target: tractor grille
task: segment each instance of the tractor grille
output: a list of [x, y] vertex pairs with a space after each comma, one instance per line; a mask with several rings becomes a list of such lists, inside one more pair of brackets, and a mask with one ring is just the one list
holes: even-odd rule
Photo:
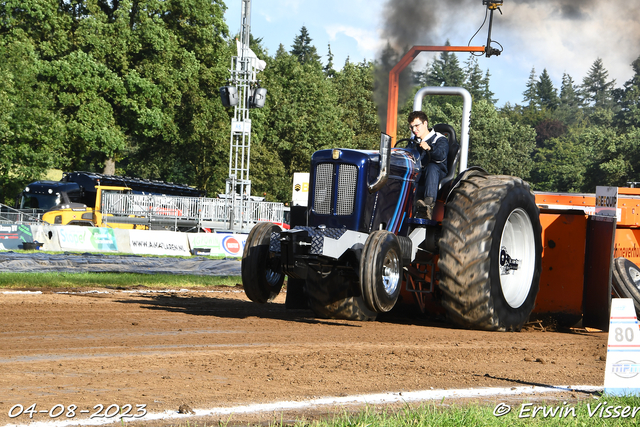
[[333, 164], [329, 163], [318, 164], [316, 169], [314, 203], [314, 209], [318, 214], [327, 215], [331, 213], [332, 188], [333, 180]]
[[333, 187], [334, 179], [334, 164], [328, 163], [317, 164], [315, 179], [314, 210], [317, 214], [324, 215], [349, 215], [353, 213], [357, 183], [358, 170], [356, 166], [345, 164], [338, 165], [337, 171], [338, 175], [338, 187], [336, 192], [336, 206], [334, 211], [332, 203], [334, 191]]
[[336, 215], [349, 215], [353, 213], [357, 179], [357, 167], [353, 165], [344, 165], [340, 165], [338, 181], [338, 193], [336, 211]]

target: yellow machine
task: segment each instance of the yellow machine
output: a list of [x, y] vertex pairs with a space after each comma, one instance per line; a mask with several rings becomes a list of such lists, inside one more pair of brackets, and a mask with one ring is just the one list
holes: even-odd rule
[[129, 224], [119, 223], [112, 221], [105, 221], [101, 209], [102, 195], [108, 192], [124, 194], [132, 192], [131, 188], [114, 186], [96, 186], [95, 207], [89, 207], [80, 203], [69, 203], [56, 206], [59, 209], [51, 210], [43, 214], [42, 219], [49, 224], [91, 226], [130, 229], [148, 229], [148, 226], [139, 224]]

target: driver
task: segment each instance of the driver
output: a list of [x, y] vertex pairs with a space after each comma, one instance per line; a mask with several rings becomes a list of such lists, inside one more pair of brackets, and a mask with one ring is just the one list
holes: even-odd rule
[[445, 136], [428, 128], [428, 119], [425, 113], [421, 111], [414, 111], [408, 115], [408, 121], [411, 132], [412, 147], [418, 150], [420, 154], [422, 173], [420, 180], [424, 180], [424, 194], [417, 194], [416, 197], [422, 197], [416, 202], [417, 212], [416, 216], [420, 218], [432, 219], [434, 209], [437, 195], [439, 181], [447, 175], [447, 157], [449, 149], [448, 140]]

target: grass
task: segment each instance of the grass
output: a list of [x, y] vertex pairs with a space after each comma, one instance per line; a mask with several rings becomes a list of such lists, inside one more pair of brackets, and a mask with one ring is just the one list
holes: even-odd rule
[[[523, 406], [528, 402], [513, 404], [510, 412], [500, 417], [493, 415], [496, 405], [462, 404], [453, 404], [449, 406], [435, 403], [427, 403], [415, 406], [407, 404], [402, 409], [395, 411], [371, 407], [367, 407], [356, 413], [343, 412], [325, 420], [316, 420], [312, 421], [300, 420], [294, 423], [275, 418], [268, 425], [273, 426], [324, 427], [423, 427], [498, 426], [544, 426], [557, 427], [574, 426], [578, 427], [597, 426], [636, 426], [640, 424], [640, 396], [624, 397], [602, 396], [595, 398], [588, 398], [577, 403], [549, 402], [546, 405], [547, 410], [560, 407], [563, 415], [550, 416], [544, 417], [540, 411], [535, 417], [520, 417]], [[180, 427], [222, 427], [236, 426], [232, 417], [217, 423], [207, 424], [192, 422], [176, 425]], [[612, 415], [616, 415], [613, 408], [618, 407], [620, 414], [624, 407], [639, 409], [634, 417], [609, 416], [604, 408], [609, 407]], [[524, 406], [524, 415], [531, 415], [534, 407], [545, 407], [545, 403], [536, 403], [531, 406]], [[264, 426], [266, 423], [254, 424]]]
[[192, 288], [222, 286], [234, 286], [241, 283], [241, 278], [237, 276], [205, 276], [161, 274], [111, 273], [66, 273], [54, 272], [36, 273], [32, 272], [22, 273], [0, 272], [0, 289], [65, 288], [77, 288], [94, 287], [124, 289], [128, 288], [143, 287], [155, 289], [174, 288]]

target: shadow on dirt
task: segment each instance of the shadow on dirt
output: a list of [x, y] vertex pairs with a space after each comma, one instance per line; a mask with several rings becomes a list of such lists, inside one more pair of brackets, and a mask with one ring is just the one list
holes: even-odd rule
[[[551, 388], [562, 390], [566, 390], [568, 388], [565, 386], [558, 386], [544, 383], [527, 381], [517, 379], [500, 377], [487, 374], [481, 375], [477, 374], [473, 374], [473, 376], [491, 378], [489, 379], [499, 380], [521, 385]], [[577, 391], [581, 393], [590, 395], [599, 396], [603, 392], [598, 390], [594, 391], [580, 389], [580, 387], [576, 385], [576, 390], [571, 391]]]
[[[331, 325], [353, 327], [361, 327], [364, 322], [326, 319], [316, 317], [315, 313], [309, 309], [286, 309], [284, 303], [275, 303], [259, 304], [243, 300], [196, 295], [182, 294], [145, 295], [135, 299], [124, 299], [116, 301], [125, 304], [135, 304], [150, 310], [162, 310], [174, 313], [181, 313], [189, 315], [244, 319], [251, 317], [298, 322], [302, 323]], [[419, 313], [406, 306], [403, 306], [397, 310], [378, 316], [377, 322], [436, 327], [451, 329], [458, 329], [454, 325], [447, 323], [443, 316], [427, 316]]]

